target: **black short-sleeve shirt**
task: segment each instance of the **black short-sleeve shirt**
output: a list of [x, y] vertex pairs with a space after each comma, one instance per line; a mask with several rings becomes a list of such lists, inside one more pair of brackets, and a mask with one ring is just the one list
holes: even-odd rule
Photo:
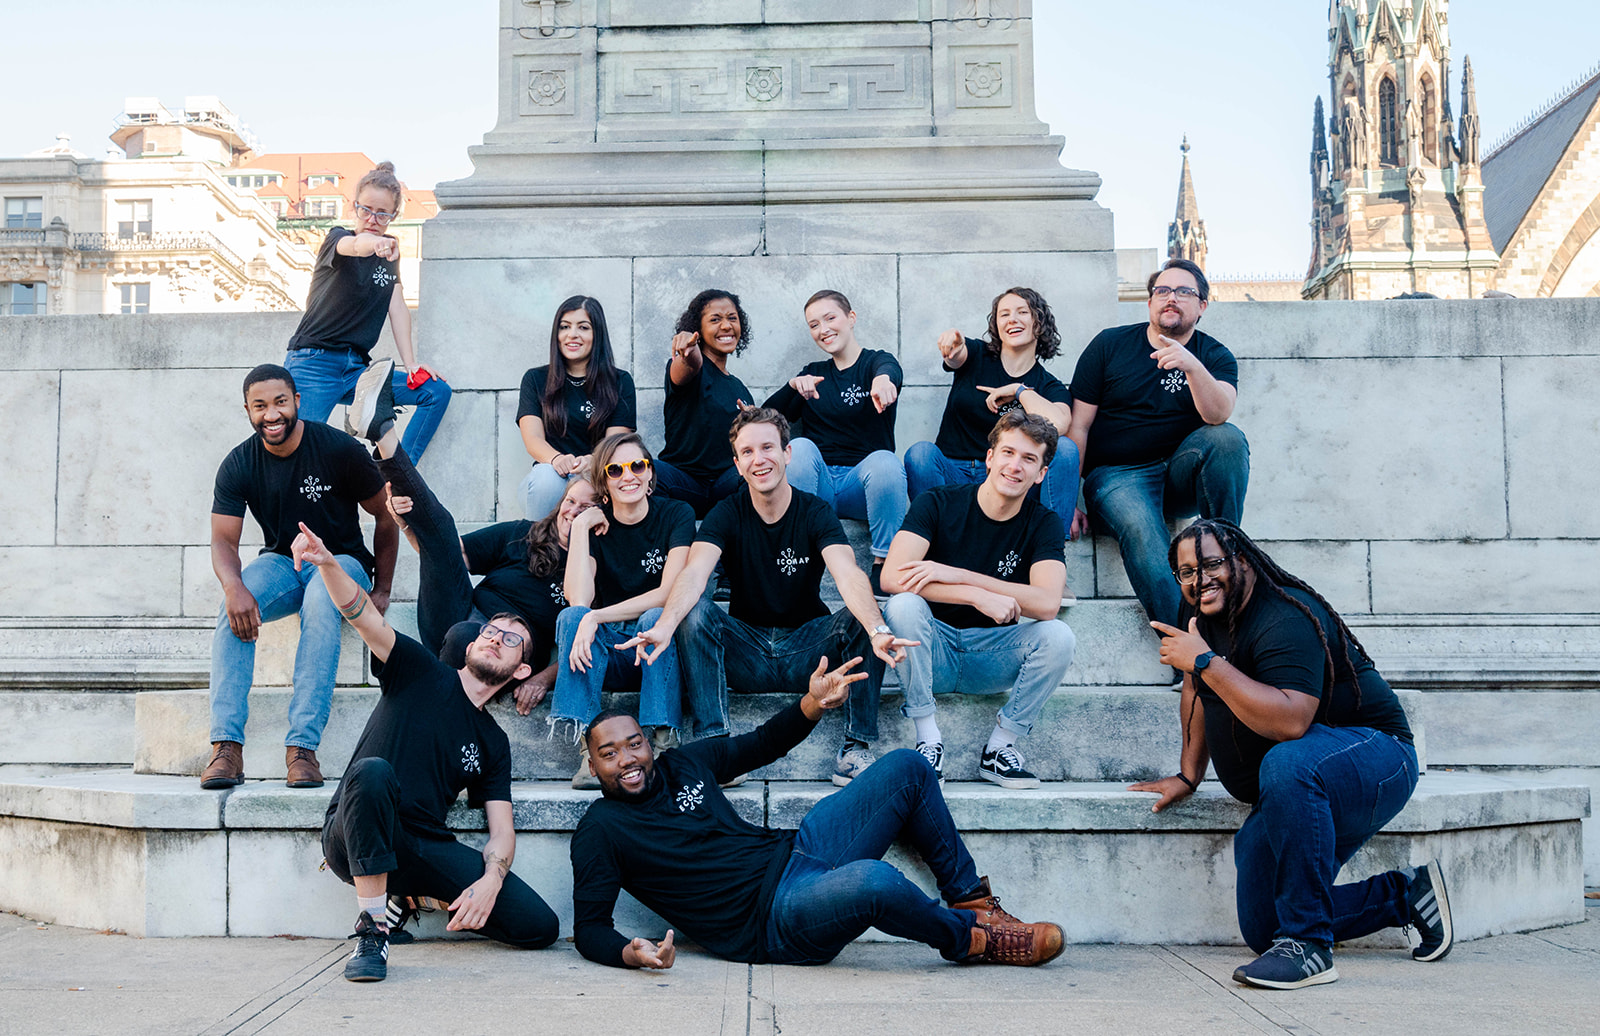
[[[1185, 438], [1205, 424], [1196, 408], [1187, 378], [1180, 369], [1162, 370], [1151, 357], [1153, 350], [1147, 336], [1148, 323], [1105, 329], [1091, 341], [1079, 358], [1070, 389], [1075, 398], [1100, 408], [1089, 430], [1083, 469], [1085, 473], [1100, 465], [1136, 465], [1169, 458]], [[1237, 387], [1239, 369], [1232, 353], [1214, 338], [1197, 330], [1187, 345], [1216, 380]]]
[[665, 442], [660, 455], [662, 460], [703, 481], [713, 481], [734, 466], [733, 454], [728, 435], [741, 401], [750, 406], [755, 397], [738, 377], [720, 370], [710, 360], [703, 360], [698, 371], [680, 386], [672, 383], [669, 358], [665, 380], [664, 416]]
[[605, 427], [637, 428], [635, 385], [629, 372], [617, 370], [618, 399], [612, 414], [602, 423], [599, 437], [590, 438], [589, 425], [594, 408], [589, 395], [588, 378], [578, 379], [566, 378], [560, 396], [565, 416], [565, 425], [560, 436], [553, 435], [543, 410], [543, 394], [551, 368], [547, 365], [528, 370], [522, 380], [516, 421], [528, 416], [539, 417], [544, 423], [544, 435], [547, 442], [562, 453], [578, 456], [589, 454], [604, 435]]
[[[468, 804], [478, 809], [490, 801], [510, 801], [511, 762], [508, 738], [491, 715], [473, 704], [462, 687], [459, 674], [410, 638], [398, 633], [387, 661], [372, 660], [373, 671], [383, 692], [353, 752], [351, 763], [370, 757], [386, 759], [395, 769], [400, 789], [399, 818], [406, 830], [431, 839], [452, 838], [444, 822], [449, 808], [464, 788], [468, 791]], [[337, 790], [327, 810], [332, 815], [340, 799]]]
[[[966, 342], [966, 362], [959, 368], [944, 367], [954, 373], [935, 444], [946, 457], [955, 460], [975, 460], [984, 458], [988, 449], [988, 436], [999, 416], [988, 409], [986, 392], [980, 391], [978, 386], [995, 388], [1018, 382], [1032, 389], [1050, 402], [1071, 404], [1072, 394], [1039, 360], [1022, 376], [1014, 377], [1006, 372], [999, 356], [991, 353], [986, 342], [968, 338]], [[1001, 413], [1022, 407], [1014, 402], [1002, 409]]]
[[891, 354], [878, 350], [863, 350], [851, 366], [841, 370], [829, 359], [809, 364], [800, 371], [800, 375], [822, 377], [817, 386], [818, 399], [808, 399], [786, 384], [773, 393], [763, 405], [779, 410], [799, 427], [795, 434], [811, 439], [828, 465], [854, 466], [875, 450], [896, 451], [894, 432], [898, 401], [880, 414], [870, 396], [872, 382], [880, 375], [888, 375], [898, 390], [904, 381], [901, 367]]
[[336, 227], [329, 231], [320, 247], [313, 272], [304, 315], [288, 346], [291, 351], [304, 348], [354, 351], [366, 362], [382, 331], [394, 291], [399, 282], [399, 262], [376, 256], [348, 256], [337, 253], [336, 245], [341, 238], [355, 236], [348, 228]]
[[461, 537], [469, 571], [486, 577], [473, 590], [473, 605], [488, 617], [506, 611], [520, 614], [528, 623], [534, 639], [533, 659], [542, 660], [548, 656], [553, 644], [556, 618], [568, 604], [564, 595], [565, 551], [549, 576], [536, 576], [528, 568], [526, 538], [531, 523], [524, 519], [496, 524]]
[[[1199, 632], [1213, 650], [1250, 678], [1280, 689], [1299, 691], [1322, 700], [1314, 721], [1333, 727], [1367, 726], [1411, 743], [1412, 735], [1399, 700], [1368, 657], [1352, 645], [1348, 646], [1357, 671], [1355, 683], [1343, 676], [1342, 653], [1346, 644], [1328, 613], [1312, 596], [1292, 587], [1284, 591], [1308, 606], [1315, 621], [1269, 588], [1258, 585], [1238, 617], [1235, 636], [1230, 643], [1226, 622], [1200, 617]], [[1206, 739], [1219, 780], [1234, 798], [1253, 804], [1259, 797], [1258, 771], [1264, 755], [1277, 742], [1256, 733], [1235, 717], [1224, 701], [1206, 684], [1203, 673], [1195, 683], [1204, 708]], [[1340, 677], [1326, 696], [1326, 663], [1318, 626], [1326, 634]], [[1181, 621], [1185, 626], [1193, 610], [1186, 605]]]
[[[930, 544], [925, 559], [1013, 583], [1028, 584], [1032, 564], [1042, 561], [1064, 562], [1064, 531], [1060, 516], [1031, 497], [1024, 500], [1021, 510], [1009, 520], [997, 521], [986, 516], [978, 502], [979, 484], [937, 487], [920, 495], [912, 504], [901, 529], [926, 539]], [[998, 623], [969, 605], [929, 602], [934, 617], [956, 628], [996, 627]]]
[[589, 553], [596, 563], [594, 608], [602, 608], [627, 600], [659, 587], [668, 553], [674, 548], [690, 546], [695, 538], [694, 510], [683, 502], [657, 496], [651, 498], [646, 516], [637, 524], [627, 525], [615, 520], [609, 506], [605, 508], [609, 530], [602, 536], [591, 531], [588, 537]]
[[286, 458], [269, 453], [258, 434], [235, 446], [220, 466], [215, 481], [212, 513], [242, 518], [248, 509], [261, 528], [265, 544], [261, 552], [288, 556], [302, 521], [335, 553], [357, 558], [371, 577], [375, 562], [364, 541], [356, 507], [382, 490], [385, 482], [372, 459], [353, 437], [320, 422], [300, 421], [302, 436], [299, 446]]
[[700, 526], [695, 541], [712, 543], [722, 550], [722, 566], [730, 585], [730, 615], [756, 627], [793, 629], [829, 613], [818, 592], [825, 567], [822, 550], [831, 545], [848, 543], [835, 512], [816, 496], [793, 488], [791, 503], [779, 520], [769, 526], [755, 510], [748, 489], [739, 491], [715, 505]]

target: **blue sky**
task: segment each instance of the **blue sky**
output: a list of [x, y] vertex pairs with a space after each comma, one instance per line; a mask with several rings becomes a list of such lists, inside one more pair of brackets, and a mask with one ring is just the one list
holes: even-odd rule
[[[395, 161], [401, 176], [417, 188], [470, 173], [466, 152], [496, 121], [495, 0], [392, 0], [382, 5], [281, 0], [267, 8], [193, 0], [74, 0], [12, 5], [6, 16], [5, 64], [16, 100], [0, 124], [0, 156], [16, 156], [49, 144], [64, 130], [81, 152], [101, 156], [125, 96], [158, 96], [171, 106], [191, 94], [218, 94], [257, 134], [268, 151], [356, 150]], [[1038, 112], [1065, 141], [1063, 164], [1097, 171], [1105, 182], [1099, 200], [1115, 212], [1118, 247], [1163, 247], [1176, 196], [1182, 136], [1187, 132], [1201, 212], [1207, 223], [1213, 273], [1303, 273], [1309, 250], [1309, 149], [1313, 98], [1326, 93], [1327, 5], [1323, 0], [1239, 0], [1223, 3], [1104, 3], [1085, 0], [1034, 0]], [[1450, 6], [1453, 104], [1459, 96], [1460, 58], [1473, 56], [1486, 147], [1526, 114], [1565, 88], [1600, 60], [1600, 19], [1591, 0], [1546, 0], [1517, 5], [1459, 0]]]

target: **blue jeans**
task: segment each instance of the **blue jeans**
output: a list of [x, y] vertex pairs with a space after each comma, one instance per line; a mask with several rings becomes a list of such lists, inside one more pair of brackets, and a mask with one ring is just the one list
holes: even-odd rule
[[792, 455], [788, 475], [791, 486], [819, 497], [841, 517], [867, 520], [870, 529], [872, 555], [879, 559], [886, 557], [892, 539], [903, 523], [909, 504], [905, 467], [890, 451], [876, 450], [854, 466], [827, 464], [812, 441], [804, 437], [791, 440]]
[[[270, 552], [257, 557], [242, 568], [242, 582], [256, 600], [263, 624], [299, 612], [301, 630], [295, 659], [287, 745], [316, 750], [329, 715], [340, 653], [342, 617], [325, 589], [318, 567], [306, 563], [297, 573], [291, 558]], [[241, 641], [231, 630], [225, 604], [221, 607], [212, 645], [210, 685], [212, 742], [229, 741], [243, 744], [248, 712], [248, 694], [254, 679], [255, 643]], [[364, 590], [372, 586], [359, 561], [349, 555], [336, 555], [340, 567]]]
[[700, 737], [728, 735], [728, 689], [744, 693], [804, 692], [820, 656], [828, 657], [830, 668], [859, 655], [868, 679], [852, 684], [846, 711], [846, 737], [869, 743], [878, 738], [878, 708], [885, 663], [872, 652], [870, 637], [847, 608], [812, 620], [795, 629], [755, 627], [732, 617], [712, 602], [708, 592], [697, 603], [675, 631], [674, 640], [680, 659], [690, 713]]
[[[305, 348], [288, 351], [285, 365], [294, 378], [300, 397], [300, 416], [309, 421], [326, 422], [336, 404], [352, 402], [355, 385], [366, 365], [354, 351]], [[396, 366], [391, 383], [395, 404], [415, 408], [400, 443], [414, 462], [419, 462], [441, 421], [452, 392], [448, 384], [434, 376], [414, 391], [406, 386], [407, 373]]]
[[776, 889], [764, 938], [769, 961], [774, 963], [809, 964], [827, 962], [869, 928], [931, 945], [949, 961], [966, 957], [976, 916], [971, 911], [950, 909], [929, 898], [900, 871], [880, 858], [898, 838], [905, 838], [931, 869], [945, 902], [962, 902], [980, 886], [973, 859], [960, 839], [930, 764], [919, 753], [903, 748], [886, 755], [843, 789], [827, 796], [810, 811], [798, 829], [793, 853]]
[[640, 630], [652, 627], [663, 613], [661, 608], [648, 609], [638, 619], [598, 624], [591, 647], [592, 663], [586, 671], [574, 672], [570, 664], [570, 655], [579, 624], [590, 608], [575, 605], [562, 610], [556, 623], [557, 674], [549, 716], [551, 723], [570, 719], [581, 730], [601, 711], [603, 691], [640, 690], [638, 717], [641, 726], [681, 727], [682, 720], [682, 683], [676, 646], [670, 643], [651, 665], [635, 665], [632, 651], [624, 655], [613, 649]]
[[707, 481], [658, 458], [653, 463], [656, 480], [656, 489], [665, 497], [686, 502], [694, 509], [697, 519], [703, 519], [713, 505], [743, 487], [743, 478], [732, 465], [713, 480]]
[[1243, 433], [1232, 424], [1206, 425], [1187, 436], [1168, 460], [1136, 465], [1098, 466], [1084, 476], [1084, 494], [1089, 515], [1099, 527], [1118, 540], [1124, 565], [1135, 594], [1151, 619], [1175, 625], [1182, 597], [1167, 561], [1170, 541], [1166, 518], [1195, 514], [1240, 524], [1249, 475], [1249, 446]]
[[525, 515], [529, 521], [538, 521], [549, 515], [562, 500], [570, 482], [583, 476], [576, 473], [567, 477], [560, 476], [550, 464], [535, 462], [520, 484], [518, 492], [524, 504]]
[[1334, 885], [1335, 875], [1354, 853], [1404, 807], [1419, 780], [1415, 748], [1387, 734], [1366, 727], [1330, 727], [1314, 723], [1300, 739], [1280, 743], [1268, 751], [1259, 770], [1261, 797], [1234, 839], [1239, 921], [1244, 941], [1259, 953], [1280, 936], [1329, 944], [1409, 923], [1406, 877], [1391, 871], [1356, 883]]
[[[946, 457], [934, 443], [924, 441], [913, 444], [906, 452], [905, 463], [910, 499], [915, 499], [929, 489], [947, 485], [963, 485], [981, 483], [987, 476], [986, 460], [954, 460]], [[1061, 516], [1066, 531], [1070, 531], [1078, 496], [1079, 454], [1075, 443], [1065, 436], [1059, 436], [1055, 455], [1047, 469], [1044, 480], [1030, 491], [1030, 495]]]
[[904, 698], [901, 713], [913, 719], [935, 714], [934, 694], [955, 691], [973, 694], [1011, 693], [997, 717], [998, 726], [1020, 736], [1027, 735], [1073, 661], [1076, 635], [1060, 619], [1024, 622], [1004, 627], [959, 629], [934, 618], [927, 601], [913, 592], [892, 595], [884, 609], [885, 619], [896, 637], [919, 641], [921, 646], [907, 648], [907, 659], [898, 666]]

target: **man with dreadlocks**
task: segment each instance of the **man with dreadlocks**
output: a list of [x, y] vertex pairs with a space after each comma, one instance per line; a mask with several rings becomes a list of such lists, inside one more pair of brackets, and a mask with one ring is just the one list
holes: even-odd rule
[[1210, 760], [1227, 792], [1254, 807], [1234, 839], [1239, 923], [1245, 942], [1261, 956], [1233, 972], [1235, 982], [1283, 990], [1337, 980], [1330, 946], [1392, 926], [1416, 926], [1422, 941], [1411, 953], [1419, 961], [1440, 960], [1450, 951], [1454, 933], [1439, 861], [1334, 886], [1339, 867], [1405, 806], [1418, 780], [1418, 761], [1399, 701], [1344, 621], [1313, 587], [1284, 571], [1236, 526], [1221, 519], [1201, 519], [1182, 531], [1172, 542], [1168, 560], [1183, 595], [1187, 629], [1151, 622], [1162, 638], [1161, 661], [1183, 672], [1181, 765], [1177, 775], [1130, 786], [1159, 794], [1156, 812], [1194, 792]]

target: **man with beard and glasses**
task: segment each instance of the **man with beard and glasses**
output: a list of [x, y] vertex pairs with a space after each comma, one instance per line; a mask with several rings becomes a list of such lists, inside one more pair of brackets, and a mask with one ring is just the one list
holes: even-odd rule
[[[387, 896], [438, 899], [452, 915], [449, 930], [472, 930], [515, 947], [533, 949], [550, 945], [558, 935], [558, 920], [540, 896], [510, 870], [515, 851], [509, 740], [484, 705], [505, 687], [529, 677], [532, 634], [522, 617], [508, 613], [495, 614], [466, 649], [465, 666], [455, 670], [409, 637], [397, 634], [324, 542], [303, 522], [291, 548], [295, 568], [315, 566], [342, 614], [366, 642], [382, 692], [326, 813], [322, 843], [328, 866], [355, 889], [360, 909], [354, 935], [358, 944], [343, 972], [350, 981], [384, 980], [391, 934], [386, 920]], [[489, 837], [481, 853], [455, 840], [445, 823], [447, 811], [464, 788], [469, 807], [484, 809]]]
[[1208, 306], [1209, 286], [1201, 267], [1186, 259], [1172, 259], [1149, 279], [1148, 323], [1106, 329], [1094, 337], [1080, 357], [1071, 383], [1072, 419], [1069, 433], [1082, 459], [1083, 495], [1089, 513], [1076, 512], [1071, 531], [1074, 539], [1088, 531], [1090, 521], [1117, 539], [1133, 591], [1152, 620], [1174, 624], [1181, 597], [1165, 566], [1169, 539], [1167, 519], [1195, 514], [1240, 522], [1249, 474], [1249, 450], [1244, 434], [1228, 421], [1237, 402], [1237, 362], [1228, 348], [1195, 327]]
[[[753, 731], [736, 737], [704, 739], [657, 755], [635, 718], [614, 709], [599, 713], [588, 728], [590, 762], [604, 797], [590, 805], [573, 834], [570, 848], [574, 879], [574, 937], [579, 952], [590, 961], [617, 967], [666, 969], [674, 964], [676, 929], [722, 959], [750, 963], [820, 964], [828, 962], [870, 927], [928, 945], [952, 962], [1042, 965], [1062, 952], [1062, 930], [1053, 922], [1025, 923], [1002, 910], [956, 830], [933, 769], [924, 756], [908, 748], [892, 752], [812, 808], [795, 832], [760, 828], [741, 819], [718, 785], [781, 758], [806, 738], [826, 711], [845, 704], [853, 682], [864, 680], [859, 656], [830, 671], [826, 656], [817, 663], [803, 696]], [[613, 908], [622, 889], [673, 925], [660, 941], [624, 937], [614, 927]], [[882, 856], [899, 838], [910, 844], [931, 870], [945, 904], [930, 898]]]
[[[210, 688], [212, 756], [201, 777], [203, 789], [229, 788], [244, 781], [242, 749], [260, 625], [298, 613], [300, 621], [286, 748], [288, 787], [319, 787], [324, 783], [315, 753], [329, 715], [340, 652], [340, 617], [317, 570], [293, 564], [289, 551], [301, 521], [322, 530], [343, 573], [371, 590], [371, 599], [379, 612], [387, 608], [399, 537], [385, 506], [384, 481], [373, 461], [352, 437], [318, 422], [303, 422], [298, 419], [299, 397], [292, 374], [281, 366], [265, 363], [248, 372], [243, 385], [245, 409], [256, 433], [231, 451], [217, 472], [211, 518], [211, 560], [225, 595], [212, 645]], [[247, 565], [241, 565], [239, 546], [247, 509], [255, 517], [265, 541], [260, 554]], [[376, 518], [371, 553], [364, 543], [357, 513], [358, 505]]]

